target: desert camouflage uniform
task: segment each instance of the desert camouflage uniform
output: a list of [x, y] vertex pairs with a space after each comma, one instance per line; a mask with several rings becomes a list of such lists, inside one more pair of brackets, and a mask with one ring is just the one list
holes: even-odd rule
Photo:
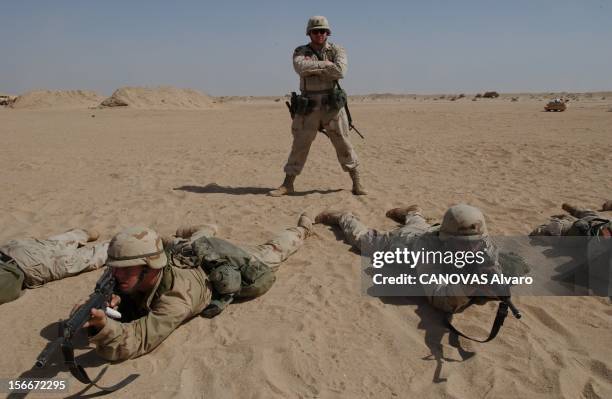
[[[122, 314], [122, 322], [108, 319], [105, 327], [91, 337], [90, 341], [96, 345], [98, 354], [107, 360], [122, 360], [139, 356], [148, 353], [156, 347], [176, 329], [181, 323], [200, 314], [212, 300], [212, 286], [205, 272], [199, 267], [194, 267], [191, 259], [169, 255], [169, 260], [154, 288], [148, 295], [123, 295], [119, 310]], [[285, 230], [271, 240], [261, 245], [243, 248], [253, 256], [265, 263], [274, 270], [301, 246], [307, 235], [306, 229], [302, 227], [293, 227]], [[164, 240], [166, 252], [169, 254], [181, 252], [181, 248], [202, 237], [213, 237], [216, 232], [216, 226], [208, 225], [195, 232], [189, 239], [175, 238]]]
[[[576, 209], [572, 216], [566, 214], [553, 216], [546, 224], [541, 225], [534, 229], [530, 235], [565, 236], [575, 236], [586, 235], [595, 227], [601, 231], [607, 228], [612, 232], [612, 221], [595, 211], [587, 209]], [[592, 231], [592, 235], [598, 235], [596, 231]]]
[[[568, 210], [572, 215], [563, 214], [551, 217], [548, 223], [539, 226], [529, 234], [533, 236], [570, 237], [568, 241], [559, 241], [560, 245], [573, 247], [584, 243], [586, 254], [586, 265], [588, 272], [588, 286], [591, 290], [599, 295], [606, 296], [612, 295], [612, 248], [609, 241], [612, 237], [612, 220], [593, 210], [574, 207]], [[573, 241], [573, 237], [579, 236], [590, 237], [585, 240]]]
[[8, 302], [17, 298], [21, 293], [22, 287], [33, 288], [39, 287], [48, 282], [61, 279], [81, 273], [98, 269], [106, 262], [108, 243], [102, 243], [92, 246], [85, 246], [88, 239], [88, 233], [80, 229], [75, 229], [43, 240], [31, 238], [12, 240], [0, 247], [0, 253], [4, 254], [4, 260], [0, 262], [0, 303]]
[[[293, 144], [288, 160], [284, 168], [284, 172], [289, 175], [299, 175], [304, 167], [312, 143], [320, 128], [325, 128], [330, 139], [336, 151], [337, 157], [344, 171], [348, 171], [357, 168], [359, 164], [358, 158], [348, 138], [349, 130], [347, 116], [344, 109], [339, 110], [331, 109], [325, 103], [329, 94], [335, 85], [335, 81], [343, 78], [347, 68], [347, 60], [345, 51], [342, 47], [326, 41], [325, 47], [319, 52], [321, 60], [318, 59], [310, 45], [304, 45], [295, 49], [293, 56], [293, 67], [300, 77], [300, 87], [302, 94], [307, 96], [317, 104], [308, 115], [295, 115], [292, 125]], [[334, 65], [325, 65], [326, 61], [331, 61]]]
[[[418, 251], [422, 249], [439, 249], [441, 245], [438, 236], [438, 226], [431, 226], [419, 212], [410, 212], [406, 217], [404, 224], [397, 229], [387, 232], [382, 232], [367, 227], [356, 217], [350, 213], [344, 213], [338, 222], [344, 234], [345, 240], [356, 249], [360, 251], [362, 256], [370, 256], [376, 251], [393, 251], [397, 248], [401, 249], [406, 248], [410, 251]], [[428, 284], [423, 286], [428, 301], [435, 307], [445, 312], [454, 313], [463, 311], [470, 304], [470, 297], [462, 285], [442, 284]], [[428, 264], [416, 266], [417, 273], [437, 274], [446, 272], [444, 265]], [[495, 256], [496, 252], [491, 242], [487, 240], [487, 251]]]

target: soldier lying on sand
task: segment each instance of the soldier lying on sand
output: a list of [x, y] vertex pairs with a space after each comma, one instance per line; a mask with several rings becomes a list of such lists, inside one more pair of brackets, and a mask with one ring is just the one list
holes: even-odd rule
[[[404, 208], [397, 208], [389, 210], [386, 215], [403, 226], [389, 232], [383, 232], [366, 227], [358, 218], [348, 212], [321, 212], [315, 219], [316, 223], [339, 226], [343, 233], [346, 241], [366, 257], [377, 251], [393, 251], [398, 248], [413, 251], [442, 248], [452, 250], [486, 251], [488, 258], [485, 267], [494, 273], [499, 271], [498, 254], [497, 250], [489, 238], [483, 214], [479, 209], [465, 204], [459, 204], [448, 209], [444, 215], [442, 225], [432, 227], [423, 216], [421, 208], [415, 205]], [[475, 285], [451, 284], [429, 284], [423, 287], [429, 302], [435, 307], [447, 313], [458, 313], [473, 303], [475, 297], [482, 297], [482, 292], [486, 287]], [[445, 273], [444, 265], [437, 265], [426, 264], [428, 274]], [[420, 273], [423, 265], [417, 265], [416, 269]]]
[[[564, 203], [561, 208], [570, 214], [556, 215], [550, 218], [548, 222], [539, 226], [529, 234], [533, 236], [612, 236], [612, 221], [600, 214], [592, 210]], [[612, 211], [612, 200], [608, 200], [602, 206], [601, 211]]]
[[104, 264], [106, 260], [108, 243], [102, 243], [92, 246], [86, 246], [86, 242], [95, 241], [99, 236], [98, 232], [92, 230], [75, 229], [50, 237], [44, 240], [31, 238], [12, 240], [0, 246], [0, 304], [13, 301], [23, 294], [25, 288], [34, 288], [39, 287], [48, 282], [61, 279], [78, 274], [82, 272], [95, 270]]
[[275, 281], [274, 271], [292, 254], [297, 251], [311, 232], [312, 222], [308, 215], [302, 214], [296, 227], [288, 228], [266, 243], [251, 247], [238, 247], [229, 242], [215, 237], [216, 226], [207, 225], [178, 229], [174, 238], [163, 239], [153, 230], [140, 227], [128, 228], [115, 236], [109, 245], [107, 266], [111, 267], [116, 281], [116, 295], [112, 296], [110, 306], [121, 313], [121, 321], [109, 319], [102, 309], [91, 309], [91, 318], [85, 325], [99, 355], [108, 360], [121, 360], [140, 356], [153, 350], [183, 322], [212, 308], [211, 315], [218, 313], [233, 297], [248, 298], [259, 296], [268, 290]]

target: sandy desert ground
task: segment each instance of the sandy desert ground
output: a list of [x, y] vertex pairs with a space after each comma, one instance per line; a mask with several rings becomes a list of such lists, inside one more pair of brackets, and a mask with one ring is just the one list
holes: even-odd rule
[[[493, 100], [472, 100], [371, 98], [356, 101], [351, 108], [356, 124], [366, 136], [366, 141], [352, 135], [370, 196], [351, 196], [349, 178], [338, 166], [332, 146], [322, 134], [316, 139], [303, 174], [296, 180], [297, 195], [275, 199], [265, 195], [283, 180], [282, 168], [291, 143], [288, 114], [283, 101], [228, 99], [199, 110], [93, 109], [0, 109], [0, 166], [2, 170], [0, 197], [0, 240], [26, 236], [44, 237], [71, 227], [97, 227], [105, 240], [125, 226], [142, 223], [170, 235], [180, 224], [210, 222], [220, 225], [219, 235], [237, 242], [260, 243], [282, 228], [293, 225], [302, 209], [313, 213], [330, 208], [349, 208], [372, 226], [390, 230], [395, 224], [383, 216], [388, 208], [418, 202], [432, 218], [440, 218], [447, 206], [464, 201], [484, 210], [492, 234], [525, 234], [559, 210], [563, 201], [597, 207], [612, 196], [612, 93], [600, 93], [571, 102], [566, 113], [543, 113], [543, 96], [521, 94], [515, 103], [504, 97]], [[612, 309], [609, 298], [583, 297], [522, 297], [514, 299], [525, 315], [521, 321], [509, 317], [499, 336], [492, 343], [450, 342], [439, 314], [419, 298], [376, 299], [360, 293], [360, 259], [328, 227], [316, 225], [316, 234], [279, 269], [277, 283], [264, 297], [234, 305], [214, 320], [195, 318], [179, 328], [151, 354], [110, 366], [100, 383], [110, 385], [135, 372], [141, 376], [113, 396], [135, 398], [197, 397], [219, 398], [612, 398]], [[100, 272], [94, 272], [50, 283], [0, 307], [1, 344], [0, 377], [36, 376], [72, 378], [59, 366], [43, 372], [31, 371], [36, 357], [54, 333], [55, 321], [67, 315], [73, 304], [90, 292]], [[457, 325], [476, 335], [488, 334], [496, 306], [473, 307], [457, 318]], [[105, 365], [81, 341], [81, 362], [95, 376]], [[70, 391], [74, 393], [84, 387], [73, 379]]]

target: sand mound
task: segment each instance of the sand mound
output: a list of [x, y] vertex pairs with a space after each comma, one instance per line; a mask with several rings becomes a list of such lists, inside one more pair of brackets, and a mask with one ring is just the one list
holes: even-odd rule
[[207, 95], [195, 90], [189, 89], [181, 89], [173, 87], [155, 87], [151, 88], [143, 87], [124, 87], [118, 89], [108, 98], [101, 102], [100, 107], [106, 107], [129, 106], [130, 108], [147, 109], [207, 109], [213, 107], [213, 100]]
[[12, 108], [19, 109], [73, 109], [94, 107], [104, 98], [94, 91], [82, 90], [63, 90], [59, 91], [39, 90], [28, 92], [17, 97], [11, 105]]

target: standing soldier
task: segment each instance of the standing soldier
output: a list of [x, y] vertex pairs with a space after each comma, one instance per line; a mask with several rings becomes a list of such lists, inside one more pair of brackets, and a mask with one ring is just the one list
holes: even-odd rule
[[331, 34], [329, 23], [324, 16], [315, 16], [310, 18], [307, 24], [306, 34], [310, 37], [311, 43], [296, 48], [293, 54], [293, 67], [300, 77], [301, 95], [292, 98], [292, 113], [294, 117], [292, 124], [293, 141], [291, 151], [284, 169], [287, 177], [279, 188], [270, 192], [270, 196], [280, 196], [294, 193], [294, 182], [297, 175], [301, 173], [307, 158], [311, 145], [319, 130], [324, 131], [334, 146], [339, 161], [343, 170], [349, 172], [353, 183], [352, 194], [365, 196], [366, 192], [361, 184], [360, 179], [358, 158], [348, 138], [349, 124], [344, 107], [346, 103], [346, 93], [338, 86], [338, 80], [343, 78], [347, 68], [346, 52], [341, 46], [328, 42], [327, 39]]

